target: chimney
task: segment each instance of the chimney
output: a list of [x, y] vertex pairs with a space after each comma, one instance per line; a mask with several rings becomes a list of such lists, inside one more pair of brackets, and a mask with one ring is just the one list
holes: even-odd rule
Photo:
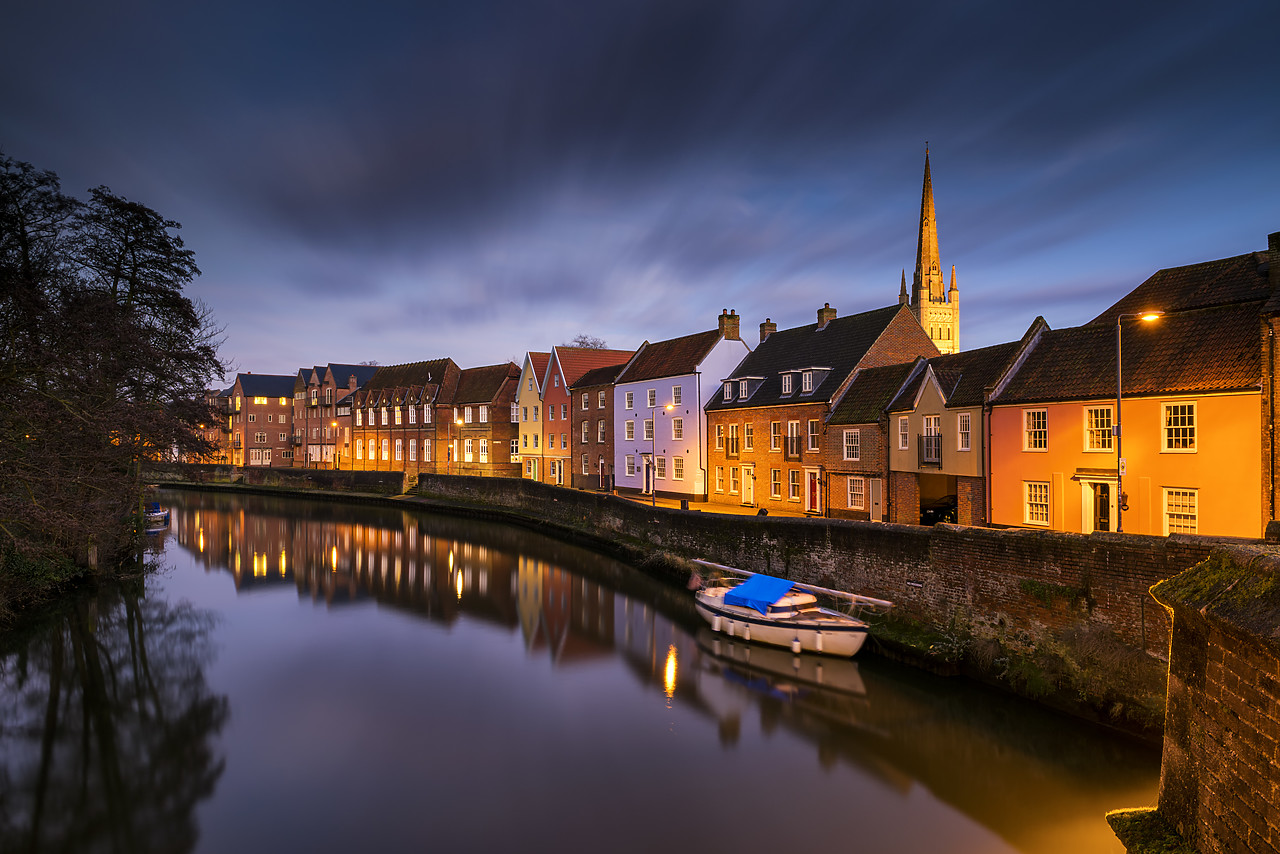
[[777, 324], [772, 322], [770, 318], [766, 318], [766, 321], [762, 322], [759, 327], [760, 332], [759, 339], [762, 344], [772, 333], [777, 332]]
[[722, 337], [731, 340], [740, 340], [740, 317], [736, 315], [736, 311], [722, 309], [722, 313], [719, 318], [719, 332]]
[[1268, 234], [1269, 253], [1269, 284], [1273, 293], [1280, 292], [1280, 232]]
[[818, 326], [817, 327], [819, 331], [825, 328], [828, 323], [836, 318], [837, 314], [836, 310], [830, 307], [829, 303], [825, 303], [823, 308], [818, 310], [817, 315]]

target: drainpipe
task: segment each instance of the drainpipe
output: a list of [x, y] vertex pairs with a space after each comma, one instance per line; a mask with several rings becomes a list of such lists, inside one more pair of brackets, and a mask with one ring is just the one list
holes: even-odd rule
[[984, 526], [989, 526], [991, 518], [992, 473], [991, 440], [992, 435], [991, 418], [991, 404], [986, 400], [983, 405], [983, 417], [985, 429], [985, 434], [983, 454], [984, 506]]

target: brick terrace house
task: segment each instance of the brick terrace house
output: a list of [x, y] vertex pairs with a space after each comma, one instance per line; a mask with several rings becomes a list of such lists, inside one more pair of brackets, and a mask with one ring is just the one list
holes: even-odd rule
[[363, 387], [352, 396], [353, 423], [352, 430], [354, 453], [351, 462], [355, 470], [401, 471], [407, 473], [406, 484], [412, 484], [421, 472], [451, 472], [457, 449], [460, 416], [455, 418], [451, 403], [462, 371], [450, 358], [380, 367]]
[[[842, 318], [828, 305], [818, 310], [817, 323], [776, 332], [769, 321], [761, 325], [761, 343], [735, 369], [722, 378], [721, 387], [706, 406], [710, 448], [708, 452], [711, 481], [708, 501], [821, 514], [826, 510], [824, 490], [824, 431], [833, 403], [842, 396], [858, 369], [907, 362], [919, 356], [935, 356], [939, 351], [906, 305], [895, 305]], [[757, 470], [767, 487], [756, 486]]]
[[[1280, 303], [1280, 234], [1272, 234], [1266, 251], [1160, 271], [1085, 326], [1044, 332], [994, 401], [992, 413], [991, 494], [992, 524], [1084, 532], [1121, 529], [1128, 533], [1163, 535], [1180, 532], [1258, 538], [1275, 515], [1274, 325]], [[1116, 412], [1117, 322], [1122, 323], [1123, 383], [1122, 411]], [[1155, 308], [1165, 315], [1147, 324], [1135, 315]], [[1117, 484], [1117, 456], [1123, 451], [1123, 460]]]
[[577, 465], [573, 464], [571, 484], [574, 488], [608, 490], [612, 489], [614, 474], [614, 381], [625, 365], [610, 365], [586, 372], [571, 387], [571, 450]]
[[238, 375], [230, 391], [228, 411], [231, 429], [230, 462], [234, 465], [289, 467], [292, 463], [293, 451], [291, 442], [292, 426], [292, 398], [295, 376], [290, 376], [243, 373]]
[[588, 371], [598, 368], [625, 364], [631, 357], [634, 351], [562, 346], [552, 348], [541, 383], [544, 431], [541, 446], [543, 460], [541, 481], [559, 486], [571, 481], [569, 471], [573, 465], [570, 439], [572, 431], [570, 387]]
[[[454, 426], [458, 436], [456, 452], [451, 445], [448, 451], [456, 454], [453, 473], [469, 475], [519, 477], [519, 463], [512, 460], [519, 426], [512, 418], [513, 408], [520, 370], [513, 362], [500, 364], [465, 369], [461, 371], [448, 411], [451, 418], [457, 413]], [[443, 471], [437, 463], [434, 470]]]
[[826, 475], [828, 513], [830, 517], [878, 521], [887, 521], [889, 517], [884, 486], [889, 480], [887, 407], [923, 360], [858, 370], [848, 388], [834, 406], [827, 422], [823, 457]]
[[307, 468], [335, 468], [337, 457], [349, 452], [351, 423], [349, 402], [339, 410], [339, 402], [357, 390], [374, 375], [378, 367], [371, 365], [332, 364], [301, 369], [293, 387], [295, 466]]
[[751, 352], [739, 334], [740, 317], [734, 312], [722, 309], [717, 328], [677, 338], [642, 345], [617, 378], [613, 392], [620, 431], [615, 435], [614, 450], [615, 483], [619, 492], [656, 494], [671, 498], [705, 501], [707, 496], [706, 419], [703, 407], [719, 388], [718, 378], [728, 373]]
[[986, 476], [987, 401], [1047, 325], [1038, 317], [1022, 340], [921, 360], [886, 410], [889, 434], [889, 518], [896, 523], [915, 524], [949, 521], [965, 525], [987, 525]]
[[516, 395], [516, 410], [512, 411], [519, 416], [519, 455], [516, 459], [522, 466], [522, 477], [541, 481], [543, 470], [544, 433], [543, 422], [542, 386], [550, 359], [550, 352], [526, 352], [521, 370]]

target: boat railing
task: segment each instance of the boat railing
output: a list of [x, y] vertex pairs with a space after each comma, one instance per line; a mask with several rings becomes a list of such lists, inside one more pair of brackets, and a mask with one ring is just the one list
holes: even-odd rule
[[[846, 600], [861, 608], [875, 610], [887, 610], [893, 608], [893, 603], [889, 601], [805, 583], [792, 581], [794, 586], [808, 591]], [[747, 577], [759, 574], [700, 559], [693, 559], [694, 563], [709, 569]]]

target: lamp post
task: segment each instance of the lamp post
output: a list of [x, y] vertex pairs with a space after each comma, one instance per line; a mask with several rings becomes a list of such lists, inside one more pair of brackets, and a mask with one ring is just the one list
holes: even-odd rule
[[1151, 310], [1142, 312], [1117, 314], [1116, 327], [1117, 377], [1116, 384], [1116, 409], [1113, 430], [1116, 442], [1117, 465], [1116, 532], [1123, 533], [1122, 513], [1126, 506], [1126, 498], [1122, 485], [1123, 472], [1125, 463], [1122, 453], [1121, 407], [1122, 403], [1122, 321], [1127, 318], [1138, 318], [1146, 322], [1151, 322], [1163, 316], [1164, 312], [1159, 310]]
[[335, 471], [340, 469], [340, 455], [337, 450], [339, 446], [338, 441], [339, 436], [338, 431], [338, 422], [335, 420], [331, 422], [331, 427], [333, 431], [334, 441], [334, 460], [333, 465]]

